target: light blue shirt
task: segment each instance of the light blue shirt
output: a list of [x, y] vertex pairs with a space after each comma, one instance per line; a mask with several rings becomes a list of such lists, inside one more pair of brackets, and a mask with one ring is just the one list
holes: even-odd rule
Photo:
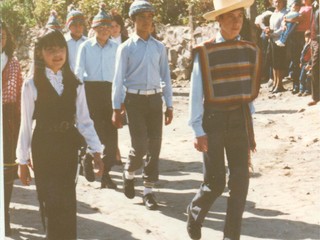
[[75, 71], [76, 76], [82, 81], [103, 81], [112, 82], [114, 77], [115, 65], [115, 61], [116, 53], [118, 46], [114, 41], [108, 40], [106, 44], [102, 47], [97, 41], [95, 37], [94, 38], [90, 38], [80, 45], [79, 50], [77, 57]]
[[80, 44], [82, 44], [85, 40], [86, 42], [87, 37], [83, 36], [79, 39], [77, 40], [73, 39], [70, 32], [69, 32], [64, 35], [64, 36], [66, 40], [68, 48], [68, 54], [70, 67], [73, 72], [74, 72], [76, 63], [76, 59], [78, 51]]
[[[207, 135], [206, 134], [203, 129], [202, 124], [203, 115], [204, 111], [203, 103], [204, 99], [203, 86], [201, 68], [199, 60], [199, 56], [200, 55], [196, 54], [194, 60], [193, 66], [193, 70], [191, 76], [190, 90], [189, 105], [189, 124], [192, 128], [196, 137]], [[225, 42], [225, 40], [222, 36], [220, 32], [218, 32], [214, 42], [218, 43]], [[252, 113], [254, 113], [254, 107], [252, 102], [248, 104]], [[240, 36], [238, 36], [236, 40], [240, 40]]]
[[170, 74], [167, 55], [165, 46], [162, 43], [150, 36], [148, 40], [146, 41], [140, 38], [135, 32], [130, 38], [119, 46], [116, 59], [116, 68], [115, 72], [112, 97], [113, 101], [113, 109], [120, 109], [125, 95], [124, 86], [126, 89], [143, 90], [162, 89], [164, 99], [167, 107], [172, 107], [172, 90]]

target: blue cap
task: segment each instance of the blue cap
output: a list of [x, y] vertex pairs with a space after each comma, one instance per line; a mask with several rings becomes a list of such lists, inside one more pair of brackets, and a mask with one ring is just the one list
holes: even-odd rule
[[139, 13], [144, 12], [150, 12], [154, 13], [155, 11], [154, 7], [146, 0], [135, 0], [131, 5], [129, 11], [129, 17], [131, 17]]

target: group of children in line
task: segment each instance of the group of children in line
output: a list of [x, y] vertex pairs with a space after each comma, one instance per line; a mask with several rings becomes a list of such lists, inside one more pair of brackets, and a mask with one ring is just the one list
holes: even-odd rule
[[[89, 38], [84, 36], [85, 18], [82, 12], [76, 9], [73, 5], [69, 7], [65, 25], [68, 31], [64, 36], [55, 11], [51, 11], [49, 19], [45, 27], [40, 30], [35, 42], [32, 72], [23, 82], [18, 61], [12, 56], [11, 41], [5, 41], [9, 36], [9, 31], [4, 22], [1, 26], [2, 34], [2, 75], [4, 84], [11, 84], [5, 92], [4, 105], [9, 107], [4, 117], [8, 126], [15, 129], [5, 133], [5, 141], [4, 145], [6, 162], [5, 175], [6, 202], [5, 206], [6, 218], [5, 235], [10, 235], [9, 205], [17, 164], [19, 178], [24, 185], [29, 185], [31, 181], [30, 168], [34, 171], [35, 181], [43, 224], [46, 230], [46, 239], [76, 239], [76, 193], [75, 189], [79, 161], [78, 156], [80, 147], [86, 149], [83, 164], [85, 177], [89, 181], [94, 181], [96, 176], [101, 176], [101, 188], [117, 189], [117, 185], [112, 180], [109, 174], [112, 166], [116, 164], [122, 165], [118, 143], [117, 128], [122, 128], [124, 113], [130, 121], [129, 129], [132, 139], [132, 146], [123, 176], [125, 196], [134, 198], [134, 181], [135, 171], [144, 166], [144, 177], [145, 186], [143, 202], [147, 208], [153, 210], [157, 208], [157, 203], [152, 192], [152, 187], [158, 179], [158, 165], [161, 143], [163, 113], [162, 94], [167, 106], [165, 113], [165, 125], [170, 124], [173, 116], [171, 82], [168, 61], [164, 45], [152, 37], [154, 8], [148, 1], [137, 0], [132, 3], [129, 14], [135, 25], [135, 32], [128, 41], [122, 17], [115, 12], [107, 13], [105, 4], [101, 4], [99, 11], [93, 18], [90, 26], [93, 37]], [[147, 158], [145, 166], [141, 160], [146, 154]], [[125, 40], [129, 43], [118, 49]], [[117, 86], [113, 84], [116, 73]], [[137, 60], [137, 53], [142, 58]], [[153, 69], [148, 68], [152, 62]]]

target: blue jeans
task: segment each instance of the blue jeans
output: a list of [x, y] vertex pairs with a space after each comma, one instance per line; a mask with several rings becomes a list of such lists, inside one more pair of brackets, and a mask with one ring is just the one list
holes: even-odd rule
[[308, 72], [305, 68], [307, 65], [306, 63], [301, 66], [301, 71], [299, 81], [300, 79], [300, 85], [299, 90], [302, 94], [304, 92], [311, 93], [311, 77], [307, 75], [307, 71]]
[[246, 132], [245, 121], [242, 108], [230, 111], [225, 111], [205, 110], [203, 121], [203, 126], [208, 138], [208, 152], [204, 154], [204, 161], [203, 165], [204, 173], [204, 180], [195, 196], [189, 206], [192, 216], [197, 223], [202, 224], [206, 215], [214, 202], [224, 191], [226, 183], [226, 177], [224, 151], [226, 154], [230, 174], [228, 184], [229, 194], [225, 224], [224, 231], [224, 236], [233, 240], [240, 239], [242, 217], [245, 206], [249, 183], [248, 159], [249, 155], [248, 137]]
[[287, 40], [290, 35], [294, 30], [297, 24], [295, 23], [287, 22], [286, 25], [287, 29], [286, 27], [286, 30], [281, 33], [280, 38], [279, 40], [284, 44], [285, 44]]
[[143, 172], [143, 179], [149, 186], [154, 184], [158, 179], [159, 174], [158, 167], [162, 138], [162, 124], [163, 119], [162, 102], [162, 97], [160, 93], [146, 96], [144, 95], [133, 94], [127, 93], [125, 103], [128, 119], [128, 123], [131, 139], [131, 148], [125, 168], [128, 172], [133, 172], [139, 169], [143, 164], [143, 158], [146, 156]]

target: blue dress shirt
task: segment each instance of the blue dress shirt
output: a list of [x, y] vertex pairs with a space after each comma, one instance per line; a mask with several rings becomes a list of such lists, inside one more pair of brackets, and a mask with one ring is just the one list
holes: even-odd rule
[[70, 67], [73, 72], [74, 72], [76, 63], [76, 59], [78, 51], [80, 44], [82, 44], [85, 40], [86, 42], [87, 37], [83, 36], [79, 39], [77, 40], [73, 39], [70, 32], [69, 32], [64, 35], [64, 36], [66, 40], [68, 48], [68, 54]]
[[172, 90], [170, 74], [167, 55], [165, 46], [162, 43], [150, 36], [148, 40], [144, 40], [134, 33], [130, 38], [119, 46], [116, 58], [116, 68], [115, 72], [112, 97], [113, 101], [113, 109], [120, 109], [124, 98], [125, 93], [124, 89], [143, 90], [162, 89], [163, 95], [167, 107], [172, 107]]
[[108, 40], [106, 44], [102, 46], [98, 43], [95, 37], [94, 37], [87, 40], [79, 46], [79, 51], [77, 57], [75, 71], [76, 76], [82, 81], [105, 81], [112, 82], [114, 77], [115, 65], [115, 61], [116, 53], [118, 46], [114, 41]]

